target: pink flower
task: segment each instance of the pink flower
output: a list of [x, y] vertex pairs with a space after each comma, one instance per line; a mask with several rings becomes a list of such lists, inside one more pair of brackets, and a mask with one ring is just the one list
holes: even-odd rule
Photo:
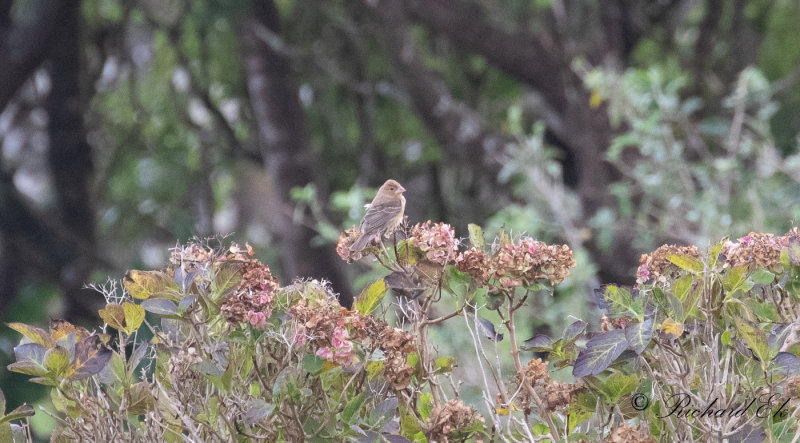
[[266, 326], [266, 320], [267, 316], [262, 312], [254, 312], [253, 310], [249, 310], [247, 314], [247, 321], [255, 328], [259, 330], [264, 330]]
[[454, 229], [450, 225], [442, 223], [433, 224], [429, 221], [423, 224], [418, 224], [413, 227], [410, 240], [412, 245], [425, 252], [428, 260], [442, 264], [455, 260], [457, 255], [459, 242], [455, 237]]
[[336, 328], [333, 333], [332, 340], [331, 338], [332, 345], [336, 348], [342, 348], [345, 346], [345, 342], [349, 335], [346, 329], [340, 328]]
[[343, 366], [349, 366], [353, 363], [355, 355], [351, 350], [337, 350], [335, 354], [335, 361]]
[[300, 347], [304, 346], [307, 342], [307, 336], [304, 328], [300, 327], [295, 327], [293, 330], [293, 341], [294, 345]]
[[331, 347], [322, 347], [317, 350], [316, 355], [327, 360], [332, 361], [334, 356], [333, 351], [329, 348]]

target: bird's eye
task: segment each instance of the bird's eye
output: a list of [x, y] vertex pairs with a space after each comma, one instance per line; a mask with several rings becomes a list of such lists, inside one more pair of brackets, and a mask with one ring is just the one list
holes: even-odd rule
[[395, 187], [391, 186], [389, 189], [393, 191], [394, 189], [395, 191]]

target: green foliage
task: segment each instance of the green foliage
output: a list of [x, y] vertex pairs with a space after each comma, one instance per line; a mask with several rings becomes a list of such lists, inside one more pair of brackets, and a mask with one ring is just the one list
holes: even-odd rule
[[387, 287], [383, 279], [377, 281], [364, 290], [364, 291], [358, 298], [356, 304], [356, 310], [361, 313], [366, 314], [370, 314], [379, 306], [381, 301], [386, 294]]

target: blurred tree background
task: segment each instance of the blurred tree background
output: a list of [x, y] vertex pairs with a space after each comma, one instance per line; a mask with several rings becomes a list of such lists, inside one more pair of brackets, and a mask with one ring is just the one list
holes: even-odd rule
[[[391, 176], [406, 186], [410, 221], [445, 220], [464, 236], [468, 222], [571, 245], [579, 262], [567, 291], [543, 302], [532, 327], [562, 326], [568, 313], [584, 314], [591, 289], [604, 282], [633, 283], [639, 255], [667, 242], [705, 244], [724, 235], [744, 236], [750, 230], [783, 233], [800, 217], [800, 49], [796, 36], [800, 5], [796, 0], [609, 0], [352, 0], [348, 1], [232, 0], [0, 0], [0, 320], [43, 324], [50, 315], [95, 326], [102, 297], [83, 287], [86, 282], [122, 275], [128, 268], [164, 266], [168, 247], [191, 237], [234, 232], [230, 239], [250, 242], [287, 283], [295, 276], [327, 278], [347, 303], [367, 279], [352, 280], [366, 268], [345, 267], [333, 250], [339, 230], [357, 223], [376, 186]], [[0, 339], [0, 381], [12, 407], [35, 394], [5, 371], [16, 335], [5, 328]]]

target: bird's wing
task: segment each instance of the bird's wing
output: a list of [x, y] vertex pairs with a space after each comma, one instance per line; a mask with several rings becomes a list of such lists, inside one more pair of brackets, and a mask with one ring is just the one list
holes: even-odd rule
[[375, 203], [370, 206], [361, 223], [361, 228], [362, 232], [369, 232], [379, 228], [385, 227], [391, 220], [399, 214], [402, 209], [402, 203], [400, 199], [396, 199], [383, 203]]

